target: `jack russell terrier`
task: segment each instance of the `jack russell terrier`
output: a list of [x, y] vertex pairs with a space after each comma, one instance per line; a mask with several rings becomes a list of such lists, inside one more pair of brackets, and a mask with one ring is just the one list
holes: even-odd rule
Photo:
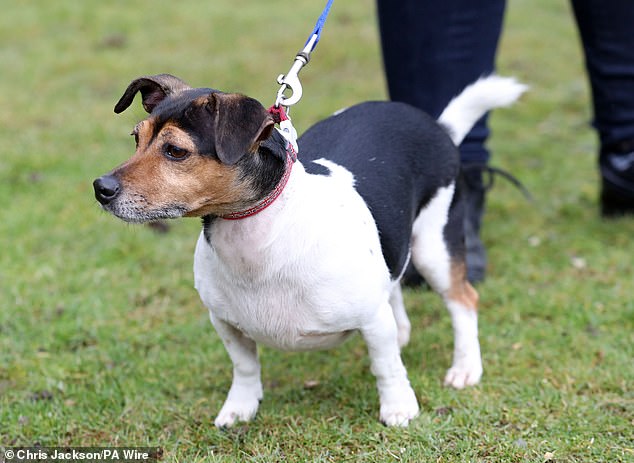
[[127, 222], [137, 223], [177, 217], [202, 217], [203, 224], [194, 255], [195, 286], [232, 361], [234, 378], [225, 402], [214, 422], [219, 428], [254, 418], [263, 394], [256, 343], [294, 351], [332, 348], [358, 330], [367, 344], [380, 399], [380, 420], [387, 425], [406, 426], [420, 411], [399, 351], [408, 342], [411, 328], [403, 302], [399, 280], [410, 261], [444, 301], [451, 316], [454, 334], [453, 362], [445, 377], [445, 384], [459, 389], [479, 382], [482, 372], [477, 320], [477, 293], [466, 279], [463, 214], [459, 183], [460, 160], [456, 147], [477, 120], [492, 108], [510, 105], [526, 88], [511, 78], [491, 76], [478, 80], [451, 101], [437, 121], [414, 107], [394, 102], [367, 102], [346, 109], [314, 125], [298, 140], [299, 160], [289, 142], [275, 129], [273, 116], [259, 102], [246, 96], [204, 88], [193, 88], [174, 76], [165, 74], [134, 79], [114, 108], [117, 114], [129, 107], [138, 91], [149, 116], [133, 129], [137, 152], [116, 169], [94, 181], [95, 196], [104, 209]]

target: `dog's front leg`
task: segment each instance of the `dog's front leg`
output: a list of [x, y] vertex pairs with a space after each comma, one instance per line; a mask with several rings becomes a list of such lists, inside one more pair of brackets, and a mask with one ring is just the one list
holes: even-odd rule
[[407, 377], [407, 373], [400, 356], [397, 325], [390, 304], [386, 301], [379, 309], [372, 320], [365, 326], [360, 329], [367, 344], [371, 361], [371, 369], [376, 378], [380, 401], [380, 420], [388, 426], [407, 426], [410, 420], [417, 416], [419, 411], [416, 397]]
[[237, 329], [214, 316], [212, 312], [210, 316], [213, 325], [221, 338], [233, 364], [233, 377], [232, 384], [224, 404], [214, 422], [217, 427], [230, 427], [238, 421], [249, 421], [255, 416], [263, 393], [260, 375], [260, 366], [257, 353], [257, 344]]

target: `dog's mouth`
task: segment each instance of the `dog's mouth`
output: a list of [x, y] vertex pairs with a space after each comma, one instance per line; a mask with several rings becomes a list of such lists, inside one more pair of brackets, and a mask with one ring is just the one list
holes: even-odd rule
[[166, 219], [174, 219], [183, 217], [187, 211], [186, 207], [179, 205], [173, 205], [165, 207], [155, 208], [157, 209], [143, 207], [132, 202], [126, 201], [117, 201], [102, 206], [104, 210], [112, 214], [116, 217], [128, 223], [143, 223]]

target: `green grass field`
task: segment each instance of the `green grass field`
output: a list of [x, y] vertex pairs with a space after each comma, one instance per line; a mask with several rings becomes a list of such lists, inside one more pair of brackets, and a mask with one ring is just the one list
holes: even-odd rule
[[[481, 385], [461, 392], [443, 388], [441, 382], [452, 353], [450, 322], [438, 297], [426, 291], [407, 291], [406, 300], [414, 330], [403, 357], [421, 405], [421, 415], [406, 429], [389, 429], [378, 423], [378, 400], [364, 344], [358, 335], [337, 351], [292, 354], [261, 350], [265, 396], [256, 420], [228, 431], [212, 426], [230, 384], [231, 365], [193, 287], [192, 256], [200, 222], [192, 219], [173, 222], [170, 234], [158, 234], [146, 227], [126, 225], [101, 211], [93, 197], [91, 181], [131, 155], [134, 141], [127, 134], [144, 115], [139, 103], [119, 117], [111, 110], [130, 80], [141, 75], [170, 71], [192, 84], [246, 93], [270, 105], [278, 88], [274, 78], [286, 71], [321, 10], [322, 1], [184, 1], [163, 3], [126, 0], [105, 2], [60, 0], [56, 2], [7, 2], [0, 17], [0, 445], [159, 446], [169, 462], [357, 462], [545, 462], [634, 462], [634, 299], [633, 292], [634, 218], [601, 221], [597, 208], [596, 139], [588, 124], [591, 117], [588, 90], [571, 12], [565, 0], [510, 0], [499, 63], [500, 73], [517, 76], [532, 89], [514, 108], [497, 111], [492, 118], [494, 164], [515, 173], [533, 193], [536, 202], [530, 204], [511, 186], [499, 180], [490, 194], [483, 236], [490, 252], [489, 278], [479, 288], [481, 294], [480, 329], [485, 372]], [[363, 100], [386, 98], [372, 0], [336, 2], [312, 61], [302, 73], [305, 96], [292, 113], [299, 132], [334, 110]]]

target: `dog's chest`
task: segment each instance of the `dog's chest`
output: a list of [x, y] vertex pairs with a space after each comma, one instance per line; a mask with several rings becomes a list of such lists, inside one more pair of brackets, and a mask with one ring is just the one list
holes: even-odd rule
[[[197, 288], [204, 303], [215, 316], [238, 329], [257, 342], [286, 350], [303, 350], [325, 348], [338, 344], [352, 328], [354, 324], [348, 325], [342, 315], [344, 304], [340, 301], [330, 307], [331, 312], [324, 310], [324, 300], [328, 298], [327, 291], [337, 293], [337, 289], [308, 284], [301, 276], [302, 271], [282, 269], [269, 273], [267, 268], [256, 261], [253, 256], [244, 256], [238, 266], [218, 265], [217, 256], [208, 256], [214, 275], [207, 275], [207, 271], [197, 272]], [[262, 269], [267, 272], [266, 277], [261, 273]]]
[[281, 197], [276, 209], [260, 214], [256, 220], [221, 223], [213, 229], [209, 244], [202, 234], [197, 245], [194, 268], [197, 288], [204, 303], [214, 315], [239, 329], [256, 341], [287, 350], [304, 350], [330, 347], [340, 342], [353, 330], [357, 329], [387, 296], [391, 282], [382, 254], [376, 227], [367, 208], [351, 187], [324, 177], [304, 180], [316, 182], [307, 193], [301, 188], [290, 189], [293, 200]]

